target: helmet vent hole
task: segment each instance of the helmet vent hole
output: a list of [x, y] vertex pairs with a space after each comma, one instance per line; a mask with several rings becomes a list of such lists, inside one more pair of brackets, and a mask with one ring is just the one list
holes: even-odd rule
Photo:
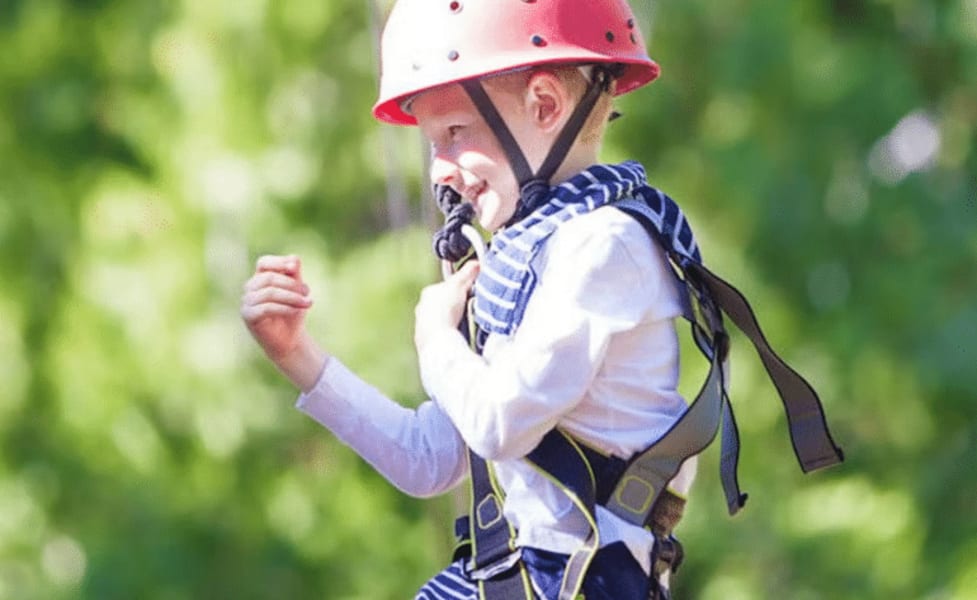
[[454, 13], [460, 13], [463, 7], [463, 3], [457, 0], [455, 0], [449, 3], [449, 9]]
[[459, 56], [460, 56], [458, 51], [456, 50], [452, 50], [448, 53], [447, 57], [449, 61], [454, 61], [458, 60]]
[[541, 47], [546, 46], [546, 40], [540, 35], [537, 34], [532, 36], [531, 41], [534, 46]]
[[608, 42], [614, 42], [615, 38], [615, 36], [613, 32], [609, 31], [607, 32], [606, 32], [605, 36]]

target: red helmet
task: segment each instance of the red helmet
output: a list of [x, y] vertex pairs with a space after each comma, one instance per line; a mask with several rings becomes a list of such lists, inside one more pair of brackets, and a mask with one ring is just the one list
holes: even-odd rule
[[659, 74], [659, 66], [649, 58], [634, 16], [626, 0], [398, 0], [389, 17], [383, 34], [380, 91], [373, 115], [380, 120], [395, 124], [414, 125], [417, 121], [402, 109], [401, 103], [419, 93], [438, 86], [530, 66], [555, 63], [606, 64], [622, 65], [623, 71], [616, 79], [616, 94], [623, 94], [654, 80]]

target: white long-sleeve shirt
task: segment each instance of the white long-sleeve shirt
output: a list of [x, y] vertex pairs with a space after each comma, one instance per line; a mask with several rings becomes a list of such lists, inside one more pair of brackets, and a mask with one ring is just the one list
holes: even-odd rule
[[[335, 358], [330, 359], [314, 388], [299, 397], [297, 407], [331, 430], [402, 491], [415, 496], [431, 496], [451, 489], [467, 475], [466, 446], [492, 463], [505, 496], [504, 514], [518, 531], [517, 545], [571, 554], [588, 534], [588, 524], [561, 491], [522, 459], [556, 426], [596, 449], [626, 459], [661, 437], [686, 407], [676, 389], [679, 352], [674, 320], [682, 311], [674, 279], [663, 253], [634, 219], [614, 209], [605, 207], [567, 221], [551, 236], [532, 265], [539, 278], [519, 329], [512, 336], [489, 335], [482, 355], [474, 354], [460, 334], [451, 330], [427, 342], [420, 359], [421, 379], [431, 399], [415, 409], [404, 408], [355, 376]], [[598, 506], [597, 515], [602, 544], [623, 540], [648, 572], [653, 536]], [[679, 494], [686, 494], [694, 476], [695, 460], [689, 460], [671, 485]]]

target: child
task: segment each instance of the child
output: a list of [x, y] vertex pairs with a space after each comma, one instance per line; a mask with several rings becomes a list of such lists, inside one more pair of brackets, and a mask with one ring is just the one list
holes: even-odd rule
[[[493, 236], [489, 253], [422, 292], [415, 314], [415, 341], [423, 384], [431, 399], [414, 410], [404, 409], [352, 374], [339, 360], [316, 345], [303, 326], [311, 302], [297, 256], [264, 256], [246, 285], [241, 312], [251, 332], [273, 362], [302, 392], [297, 406], [333, 432], [401, 490], [418, 497], [444, 493], [471, 475], [474, 488], [471, 516], [460, 529], [471, 548], [421, 589], [416, 598], [575, 598], [623, 600], [666, 596], [668, 574], [681, 559], [680, 547], [671, 535], [695, 473], [694, 443], [657, 480], [625, 462], [661, 440], [688, 411], [676, 388], [679, 366], [675, 318], [686, 313], [687, 299], [667, 259], [698, 262], [696, 243], [676, 206], [648, 185], [639, 164], [602, 165], [596, 160], [614, 96], [631, 91], [657, 78], [659, 68], [646, 54], [641, 36], [626, 0], [397, 0], [383, 36], [381, 90], [373, 114], [389, 124], [418, 125], [432, 146], [431, 178], [448, 200], [455, 226], [439, 234], [437, 247], [443, 258], [460, 259], [456, 216], [472, 216]], [[623, 206], [637, 198], [672, 216], [657, 223], [663, 242], [654, 244], [639, 219], [604, 205]], [[698, 331], [716, 366], [726, 359], [720, 324], [705, 322]], [[470, 292], [474, 294], [471, 313], [472, 341], [459, 332]], [[717, 404], [724, 400], [721, 367], [711, 371]]]

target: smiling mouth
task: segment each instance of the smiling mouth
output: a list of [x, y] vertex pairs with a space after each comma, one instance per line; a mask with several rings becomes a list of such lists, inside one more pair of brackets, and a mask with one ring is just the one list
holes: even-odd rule
[[487, 189], [487, 184], [483, 183], [476, 187], [469, 188], [463, 196], [466, 200], [474, 204], [475, 204], [477, 200]]

